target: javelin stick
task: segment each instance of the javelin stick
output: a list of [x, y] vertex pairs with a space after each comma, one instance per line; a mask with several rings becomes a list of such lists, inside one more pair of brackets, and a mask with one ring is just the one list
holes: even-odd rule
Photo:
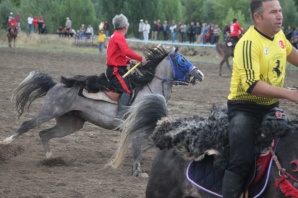
[[124, 78], [129, 74], [140, 65], [141, 65], [141, 62], [140, 62], [135, 65], [125, 73], [122, 77], [123, 78]]

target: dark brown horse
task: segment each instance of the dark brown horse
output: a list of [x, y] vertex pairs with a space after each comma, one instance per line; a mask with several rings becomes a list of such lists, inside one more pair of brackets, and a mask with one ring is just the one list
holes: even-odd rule
[[[168, 112], [166, 101], [161, 95], [155, 94], [153, 95], [147, 95], [129, 110], [130, 114], [122, 126], [123, 129], [120, 144], [115, 155], [110, 164], [119, 165], [122, 161], [126, 152], [129, 148], [131, 141], [142, 133], [148, 133], [151, 131], [152, 144], [163, 150], [158, 151], [153, 162], [149, 179], [146, 190], [146, 198], [209, 198], [222, 197], [217, 193], [210, 194], [210, 190], [207, 192], [202, 188], [197, 187], [187, 179], [186, 172], [191, 159], [201, 160], [206, 155], [216, 155], [220, 154], [224, 155], [225, 151], [222, 146], [228, 144], [227, 140], [228, 116], [225, 108], [214, 108], [207, 119], [199, 116], [190, 117], [173, 120], [166, 116]], [[267, 174], [264, 185], [259, 189], [254, 197], [273, 198], [284, 198], [288, 197], [297, 198], [298, 191], [297, 187], [298, 179], [298, 163], [297, 154], [298, 146], [297, 142], [298, 138], [298, 132], [297, 128], [290, 126], [288, 122], [278, 122], [270, 119], [259, 132], [261, 134], [258, 139], [262, 148], [267, 148], [271, 143], [273, 137], [277, 135], [286, 133], [277, 144], [278, 146], [275, 153], [277, 162], [270, 158], [271, 169]], [[220, 179], [214, 175], [205, 175], [203, 177], [212, 181]], [[223, 166], [226, 162], [222, 160], [226, 158], [221, 158], [216, 164]], [[207, 173], [210, 169], [203, 168]], [[218, 160], [220, 158], [213, 158]]]
[[11, 49], [12, 45], [12, 40], [13, 42], [13, 47], [15, 47], [15, 43], [18, 32], [18, 31], [17, 27], [13, 27], [9, 28], [7, 32], [8, 44]]
[[216, 43], [216, 50], [218, 54], [222, 57], [222, 62], [221, 60], [220, 65], [219, 76], [222, 76], [222, 67], [225, 62], [227, 66], [230, 71], [231, 71], [231, 67], [229, 63], [229, 59], [232, 55], [232, 50], [235, 48], [231, 47], [228, 47], [226, 43], [227, 42], [224, 42], [220, 43]]

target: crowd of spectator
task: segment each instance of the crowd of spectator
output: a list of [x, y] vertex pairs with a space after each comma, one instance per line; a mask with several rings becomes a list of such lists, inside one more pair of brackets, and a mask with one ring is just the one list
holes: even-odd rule
[[198, 43], [207, 44], [207, 43], [214, 44], [218, 42], [221, 32], [222, 32], [218, 25], [210, 23], [190, 22], [187, 26], [184, 22], [180, 22], [176, 23], [174, 20], [169, 23], [165, 20], [162, 24], [160, 20], [154, 20], [151, 28], [147, 20], [141, 19], [138, 26], [139, 39], [144, 40], [149, 40], [149, 32], [151, 35], [151, 40], [164, 40], [168, 41], [169, 40], [173, 42], [181, 42]]
[[291, 26], [287, 26], [287, 28], [283, 28], [283, 30], [287, 39], [289, 40], [296, 49], [298, 49], [298, 28], [297, 26], [294, 30]]

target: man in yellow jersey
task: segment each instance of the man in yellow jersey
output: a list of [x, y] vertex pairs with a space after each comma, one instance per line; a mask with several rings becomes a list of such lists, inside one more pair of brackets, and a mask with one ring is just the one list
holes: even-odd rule
[[233, 69], [230, 88], [230, 93], [228, 96], [228, 111], [230, 123], [229, 131], [230, 153], [230, 157], [229, 164], [225, 172], [222, 189], [224, 198], [238, 198], [246, 186], [244, 182], [248, 175], [250, 170], [254, 168], [255, 158], [254, 144], [255, 138], [255, 132], [259, 127], [265, 115], [274, 107], [278, 107], [278, 99], [286, 99], [293, 102], [298, 103], [298, 90], [283, 89], [286, 70], [286, 61], [298, 67], [298, 52], [289, 42], [286, 38], [281, 28], [283, 19], [282, 9], [278, 0], [251, 0], [250, 7], [254, 24], [250, 27], [238, 42], [235, 48], [233, 62]]

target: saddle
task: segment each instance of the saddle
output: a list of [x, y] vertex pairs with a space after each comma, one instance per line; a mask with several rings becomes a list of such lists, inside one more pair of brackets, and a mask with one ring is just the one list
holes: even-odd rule
[[[186, 172], [186, 176], [189, 181], [194, 185], [200, 189], [218, 197], [222, 197], [222, 186], [224, 174], [224, 171], [219, 171], [215, 169], [213, 164], [214, 158], [210, 155], [205, 157], [202, 161], [191, 161], [187, 168]], [[245, 193], [249, 198], [254, 197], [258, 197], [264, 192], [269, 180], [269, 177], [273, 161], [272, 156], [270, 152], [267, 152], [262, 154], [258, 157], [256, 162], [255, 167], [251, 172], [248, 178], [249, 178], [246, 182], [248, 187]], [[274, 152], [276, 151], [280, 138], [276, 138], [273, 143], [272, 148]]]

